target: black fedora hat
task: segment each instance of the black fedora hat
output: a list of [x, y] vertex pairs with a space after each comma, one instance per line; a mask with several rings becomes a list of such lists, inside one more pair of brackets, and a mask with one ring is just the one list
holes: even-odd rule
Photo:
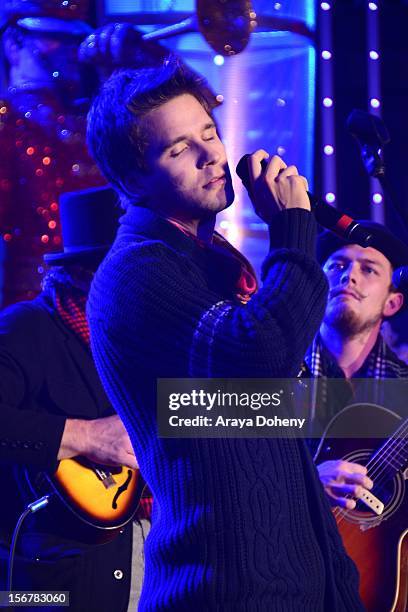
[[[369, 230], [372, 235], [370, 246], [381, 252], [390, 262], [394, 269], [399, 267], [408, 265], [408, 245], [397, 237], [386, 227], [370, 220], [359, 220], [358, 223], [363, 227]], [[355, 244], [352, 239], [346, 240], [339, 237], [329, 230], [325, 230], [318, 235], [316, 256], [319, 263], [323, 265], [330, 256], [336, 251], [342, 248], [348, 244]]]
[[61, 194], [60, 199], [60, 216], [63, 244], [63, 252], [44, 254], [44, 261], [51, 265], [59, 265], [94, 260], [102, 260], [110, 248], [114, 240], [118, 226], [118, 220], [121, 213], [115, 191], [111, 187], [105, 186]]

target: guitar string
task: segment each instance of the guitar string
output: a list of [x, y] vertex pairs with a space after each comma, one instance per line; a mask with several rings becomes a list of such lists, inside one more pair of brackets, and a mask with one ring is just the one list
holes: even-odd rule
[[[344, 514], [339, 518], [338, 523], [339, 523], [347, 517], [354, 509], [349, 509], [338, 507], [334, 509], [334, 514], [336, 518], [341, 514]], [[383, 484], [383, 482], [388, 478], [384, 469], [380, 477], [375, 477], [375, 483], [376, 489]], [[354, 496], [350, 494], [346, 494], [346, 499], [354, 499]], [[396, 469], [394, 466], [394, 470]]]
[[[386, 453], [391, 454], [391, 449], [395, 454], [395, 441], [397, 447], [399, 446], [398, 452], [407, 444], [406, 436], [408, 432], [408, 420], [403, 422], [399, 428], [394, 433], [375, 454], [368, 462], [366, 466], [368, 470], [373, 468], [374, 466], [380, 469], [371, 473], [370, 476], [375, 482], [376, 487], [384, 482], [385, 479], [380, 476], [386, 476], [386, 467], [381, 471], [382, 464], [381, 463]], [[344, 508], [335, 508], [333, 513], [337, 519], [342, 512], [344, 514], [339, 518], [338, 523], [345, 519], [350, 511]], [[350, 499], [354, 496], [347, 494], [345, 498]], [[403, 456], [404, 462], [405, 464], [407, 460], [407, 457]], [[399, 469], [398, 470], [402, 469], [402, 465]]]
[[[398, 453], [400, 453], [401, 448], [405, 447], [407, 441], [405, 437], [408, 431], [408, 421], [403, 423], [367, 463], [367, 470], [371, 470], [378, 467], [380, 469], [371, 472], [370, 477], [376, 481], [376, 486], [384, 482], [384, 478], [379, 478], [383, 475], [387, 476], [386, 471], [387, 466], [384, 467], [382, 471], [380, 470], [383, 465], [381, 462], [387, 454], [390, 455], [392, 451], [395, 455], [395, 448], [399, 446]], [[407, 456], [403, 456], [404, 464], [407, 460]], [[396, 467], [389, 463], [395, 471]], [[397, 468], [398, 470], [402, 469], [403, 465]], [[349, 499], [353, 496], [349, 495]]]
[[[408, 432], [408, 421], [403, 423], [375, 454], [368, 462], [366, 466], [368, 471], [371, 471], [370, 477], [376, 480], [376, 485], [383, 482], [385, 480], [378, 478], [384, 474], [386, 477], [386, 470], [387, 466], [384, 467], [384, 458], [388, 455], [399, 453], [406, 446], [407, 442], [406, 436]], [[403, 462], [406, 463], [407, 457], [403, 455]], [[402, 469], [403, 465], [396, 468], [399, 470]], [[390, 463], [388, 464], [395, 469], [397, 469]]]
[[[406, 438], [408, 431], [408, 421], [401, 425], [399, 429], [388, 439], [367, 464], [367, 470], [369, 466], [372, 471], [371, 475], [373, 479], [381, 475], [381, 467], [383, 467], [384, 459], [387, 456], [401, 454], [404, 448], [408, 442]], [[403, 456], [404, 463], [407, 461], [407, 457]], [[398, 470], [402, 469], [403, 466], [399, 466]], [[391, 464], [392, 467], [396, 468]], [[386, 467], [383, 471], [385, 472]]]

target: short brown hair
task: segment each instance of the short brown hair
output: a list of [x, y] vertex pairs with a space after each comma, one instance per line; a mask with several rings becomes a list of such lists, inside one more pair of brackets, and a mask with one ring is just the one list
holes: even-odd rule
[[217, 104], [216, 99], [205, 80], [174, 59], [169, 57], [161, 66], [136, 70], [126, 69], [114, 72], [102, 87], [94, 101], [88, 114], [88, 123], [87, 136], [89, 149], [105, 177], [118, 192], [121, 199], [122, 206], [126, 209], [133, 197], [126, 189], [123, 180], [138, 171], [147, 171], [145, 155], [148, 144], [146, 135], [141, 127], [141, 118], [154, 109], [176, 97], [185, 93], [193, 95], [210, 115]]

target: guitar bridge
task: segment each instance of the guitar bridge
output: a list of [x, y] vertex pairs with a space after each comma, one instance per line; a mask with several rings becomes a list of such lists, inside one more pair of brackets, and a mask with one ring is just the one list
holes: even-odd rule
[[94, 471], [105, 487], [107, 489], [108, 489], [115, 486], [116, 484], [115, 480], [110, 472], [106, 472], [103, 470], [96, 468]]
[[384, 510], [384, 504], [374, 495], [368, 490], [364, 490], [362, 497], [357, 500], [363, 503], [371, 510], [377, 515], [381, 515]]

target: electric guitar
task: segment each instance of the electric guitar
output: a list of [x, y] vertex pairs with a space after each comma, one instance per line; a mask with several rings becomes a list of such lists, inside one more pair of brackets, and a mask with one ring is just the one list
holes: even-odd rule
[[60, 460], [56, 473], [52, 475], [46, 472], [34, 473], [26, 469], [23, 474], [32, 494], [36, 496], [51, 495], [50, 510], [58, 508], [60, 520], [64, 525], [64, 531], [72, 534], [75, 538], [94, 543], [101, 543], [113, 539], [118, 531], [132, 519], [138, 508], [141, 498], [150, 495], [139, 471], [125, 466], [114, 467], [94, 463], [83, 457]]
[[[408, 495], [407, 491], [408, 469], [408, 422], [386, 408], [372, 404], [356, 404], [343, 409], [331, 420], [324, 433], [314, 459], [317, 464], [328, 460], [341, 459], [365, 465], [368, 469], [368, 476], [374, 481], [374, 488], [358, 501], [355, 510], [335, 509], [334, 513], [345, 548], [356, 564], [360, 574], [360, 594], [363, 602], [369, 612], [408, 612]], [[336, 437], [353, 431], [353, 439]]]

